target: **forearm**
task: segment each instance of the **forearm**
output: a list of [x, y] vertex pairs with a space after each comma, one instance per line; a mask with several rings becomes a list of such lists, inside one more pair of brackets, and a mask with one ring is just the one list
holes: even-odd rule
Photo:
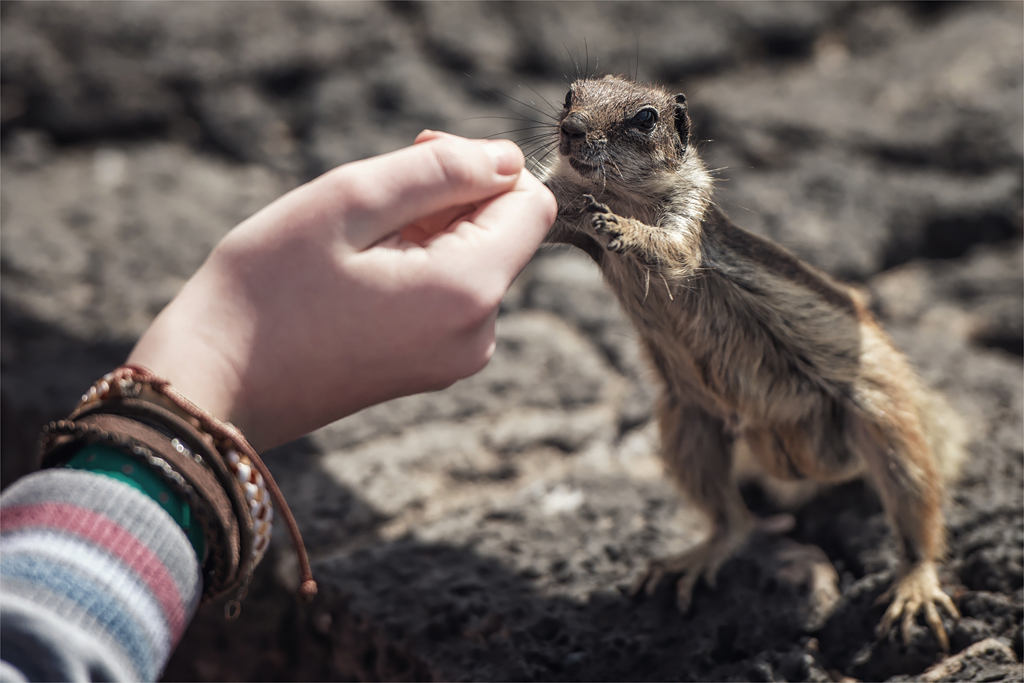
[[0, 498], [0, 570], [4, 586], [0, 596], [0, 632], [5, 678], [18, 672], [28, 680], [155, 680], [196, 609], [202, 589], [199, 565], [190, 541], [172, 518], [153, 500], [120, 481], [88, 472], [58, 468], [33, 474], [12, 485]]
[[[204, 569], [210, 597], [243, 587], [269, 539], [270, 498], [296, 539], [304, 574], [301, 594], [309, 598], [316, 591], [294, 521], [257, 453], [375, 403], [411, 393], [440, 389], [483, 368], [494, 348], [494, 323], [502, 295], [536, 249], [554, 217], [554, 200], [531, 174], [523, 172], [523, 154], [508, 141], [472, 141], [424, 131], [414, 147], [338, 168], [278, 199], [233, 230], [141, 338], [124, 366], [96, 383], [71, 419], [50, 424], [44, 433], [47, 466], [62, 465], [78, 441], [99, 440], [130, 458], [126, 473], [145, 466], [196, 506], [207, 546]], [[49, 471], [20, 481], [3, 498], [4, 633], [20, 639], [20, 647], [3, 650], [5, 661], [32, 678], [155, 678], [203, 592], [196, 555], [182, 531], [155, 502], [122, 483], [79, 472]]]

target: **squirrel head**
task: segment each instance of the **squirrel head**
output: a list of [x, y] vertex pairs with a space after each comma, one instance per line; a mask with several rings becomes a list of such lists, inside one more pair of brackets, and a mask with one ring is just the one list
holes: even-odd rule
[[599, 79], [582, 79], [572, 83], [565, 99], [564, 107], [558, 118], [559, 152], [564, 161], [585, 180], [629, 187], [649, 180], [678, 167], [689, 147], [690, 126], [685, 95], [674, 95], [660, 88], [636, 83], [617, 76], [606, 76]]

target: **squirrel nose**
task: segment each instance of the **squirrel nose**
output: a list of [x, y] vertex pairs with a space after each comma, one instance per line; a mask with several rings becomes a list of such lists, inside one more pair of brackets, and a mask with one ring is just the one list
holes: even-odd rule
[[587, 131], [584, 119], [579, 115], [574, 113], [566, 117], [562, 122], [560, 126], [562, 132], [572, 138], [577, 138], [584, 137]]

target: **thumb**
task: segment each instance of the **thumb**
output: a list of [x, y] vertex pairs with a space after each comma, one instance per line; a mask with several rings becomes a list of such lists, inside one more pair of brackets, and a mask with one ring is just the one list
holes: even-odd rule
[[360, 251], [413, 222], [451, 207], [479, 202], [511, 189], [516, 183], [524, 164], [523, 154], [515, 144], [506, 140], [484, 141], [442, 135], [394, 152], [343, 166], [329, 173], [325, 180], [332, 184], [346, 219], [344, 228], [350, 244]]
[[426, 246], [434, 256], [434, 263], [448, 272], [457, 272], [472, 280], [483, 289], [485, 281], [497, 282], [502, 294], [540, 246], [556, 216], [557, 204], [551, 192], [529, 172], [521, 174], [513, 190], [502, 194], [484, 203], [448, 232], [441, 233]]

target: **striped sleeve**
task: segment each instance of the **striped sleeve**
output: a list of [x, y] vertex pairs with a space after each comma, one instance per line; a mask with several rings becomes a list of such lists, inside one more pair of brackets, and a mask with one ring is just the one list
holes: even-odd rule
[[86, 471], [57, 469], [34, 473], [15, 483], [0, 498], [0, 655], [5, 665], [0, 673], [16, 670], [29, 680], [156, 680], [196, 609], [202, 590], [200, 567], [192, 546], [181, 528], [155, 501], [120, 481]]

